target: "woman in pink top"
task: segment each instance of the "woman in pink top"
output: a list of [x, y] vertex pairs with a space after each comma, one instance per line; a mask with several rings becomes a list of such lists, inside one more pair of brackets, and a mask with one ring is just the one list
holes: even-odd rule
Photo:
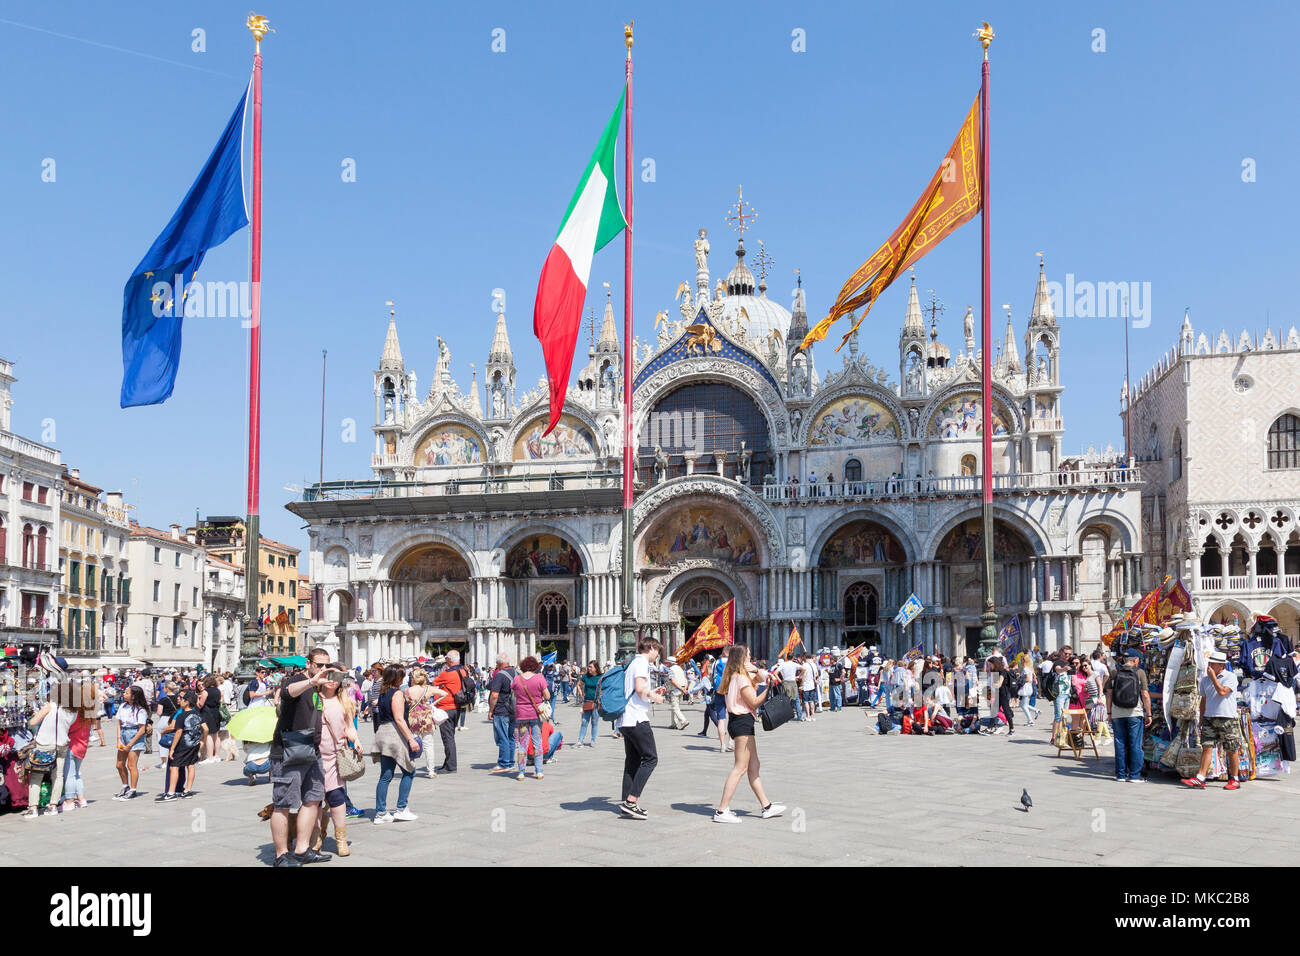
[[[725, 697], [728, 716], [728, 732], [734, 743], [734, 763], [725, 783], [722, 798], [713, 818], [716, 823], [740, 823], [741, 819], [728, 807], [742, 777], [748, 774], [749, 784], [761, 806], [763, 819], [779, 816], [786, 807], [767, 801], [760, 777], [760, 765], [755, 744], [754, 728], [755, 718], [773, 685], [771, 676], [763, 675], [750, 663], [748, 648], [743, 645], [732, 645], [728, 650], [727, 664], [719, 688]], [[761, 693], [755, 690], [755, 676], [767, 682]]]
[[541, 666], [536, 657], [531, 655], [520, 661], [519, 672], [511, 684], [515, 705], [517, 769], [516, 780], [524, 780], [530, 736], [533, 744], [535, 780], [544, 778], [543, 759], [542, 722], [539, 709], [543, 701], [549, 701], [550, 695], [546, 679], [539, 673]]
[[345, 810], [347, 798], [346, 785], [340, 776], [338, 766], [338, 751], [345, 747], [360, 748], [359, 739], [353, 722], [354, 704], [350, 694], [340, 694], [341, 681], [333, 680], [321, 684], [322, 708], [322, 729], [319, 751], [324, 780], [325, 799], [329, 815], [322, 814], [318, 817], [319, 825], [309, 845], [318, 852], [325, 839], [327, 822], [333, 820], [339, 857], [350, 855]]
[[77, 705], [77, 718], [69, 730], [68, 747], [65, 763], [62, 812], [77, 808], [83, 808], [88, 805], [84, 792], [84, 782], [81, 775], [81, 765], [87, 751], [92, 726], [98, 734], [100, 747], [106, 746], [100, 722], [96, 714], [99, 704], [98, 693], [92, 681], [73, 686]]

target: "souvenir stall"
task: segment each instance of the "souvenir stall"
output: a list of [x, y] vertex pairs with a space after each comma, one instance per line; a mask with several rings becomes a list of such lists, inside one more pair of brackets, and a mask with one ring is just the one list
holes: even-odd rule
[[6, 645], [0, 655], [0, 813], [25, 809], [27, 805], [27, 780], [19, 752], [31, 739], [28, 721], [36, 711], [35, 682], [28, 667], [21, 661], [19, 647]]
[[[1184, 777], [1196, 775], [1200, 759], [1200, 679], [1206, 675], [1208, 654], [1216, 650], [1225, 654], [1239, 682], [1237, 700], [1242, 742], [1240, 772], [1252, 779], [1272, 777], [1289, 772], [1289, 762], [1294, 759], [1294, 741], [1291, 735], [1295, 709], [1295, 666], [1290, 657], [1291, 645], [1285, 635], [1271, 633], [1265, 637], [1269, 654], [1247, 654], [1248, 639], [1237, 625], [1204, 625], [1187, 614], [1177, 615], [1162, 625], [1146, 625], [1123, 632], [1112, 648], [1119, 654], [1131, 647], [1140, 648], [1152, 705], [1152, 720], [1144, 735], [1144, 759], [1149, 767]], [[1226, 779], [1228, 758], [1221, 748], [1215, 749], [1207, 779]]]

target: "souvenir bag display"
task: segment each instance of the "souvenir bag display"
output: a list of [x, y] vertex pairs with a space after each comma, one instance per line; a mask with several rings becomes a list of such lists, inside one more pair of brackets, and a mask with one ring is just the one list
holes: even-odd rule
[[1170, 704], [1170, 716], [1176, 721], [1190, 721], [1198, 718], [1200, 709], [1200, 699], [1197, 689], [1197, 669], [1194, 661], [1189, 658], [1183, 662], [1173, 686], [1173, 692]]

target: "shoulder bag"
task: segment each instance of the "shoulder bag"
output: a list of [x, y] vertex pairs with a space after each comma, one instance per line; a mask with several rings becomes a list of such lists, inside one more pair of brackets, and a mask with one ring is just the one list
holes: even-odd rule
[[326, 720], [326, 727], [335, 745], [337, 767], [340, 779], [344, 782], [350, 782], [363, 776], [365, 772], [365, 767], [362, 759], [355, 749], [349, 746], [340, 747], [337, 738], [329, 724]]
[[[57, 748], [47, 750], [37, 748], [34, 742], [26, 747], [20, 752], [23, 757], [23, 766], [27, 773], [43, 773], [47, 774], [53, 771], [57, 757]], [[55, 721], [55, 739], [57, 747], [59, 707], [52, 705]]]
[[552, 710], [550, 705], [547, 701], [543, 700], [540, 704], [534, 701], [529, 690], [527, 680], [521, 676], [520, 681], [525, 693], [536, 712], [540, 720], [547, 721], [551, 719], [552, 715]]
[[769, 732], [788, 722], [794, 718], [795, 710], [794, 702], [782, 691], [780, 685], [773, 686], [759, 710], [760, 721], [765, 732]]

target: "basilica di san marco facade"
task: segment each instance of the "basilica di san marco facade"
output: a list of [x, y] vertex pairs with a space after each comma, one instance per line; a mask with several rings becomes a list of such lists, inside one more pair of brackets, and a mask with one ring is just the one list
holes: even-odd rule
[[[695, 281], [680, 283], [672, 311], [657, 314], [650, 342], [634, 339], [634, 433], [638, 435], [634, 521], [635, 616], [640, 630], [679, 648], [706, 613], [734, 598], [737, 634], [760, 657], [774, 657], [795, 624], [809, 649], [871, 642], [889, 655], [917, 645], [946, 654], [975, 653], [982, 609], [981, 388], [973, 314], [965, 314], [957, 353], [941, 342], [934, 309], [928, 321], [913, 283], [900, 331], [896, 369], [874, 366], [853, 339], [825, 370], [797, 348], [810, 323], [802, 287], [789, 311], [767, 297], [762, 254], [756, 281], [741, 242], [725, 278], [711, 279], [707, 232], [694, 242]], [[423, 394], [400, 349], [395, 319], [391, 318], [375, 378], [373, 478], [311, 485], [289, 509], [309, 522], [312, 617], [307, 636], [350, 665], [459, 649], [472, 661], [555, 649], [561, 659], [613, 661], [620, 619], [622, 352], [610, 304], [555, 430], [543, 436], [548, 418], [547, 383], [519, 390], [506, 316], [499, 313], [483, 376], [464, 391], [453, 378], [450, 352], [440, 338], [431, 386]], [[1140, 482], [1131, 464], [1110, 451], [1065, 456], [1060, 382], [1061, 338], [1041, 265], [1027, 325], [1019, 337], [1009, 317], [994, 364], [995, 607], [1000, 623], [1018, 614], [1026, 645], [1091, 647], [1138, 594], [1141, 577]], [[904, 633], [892, 618], [913, 591], [926, 608]]]

